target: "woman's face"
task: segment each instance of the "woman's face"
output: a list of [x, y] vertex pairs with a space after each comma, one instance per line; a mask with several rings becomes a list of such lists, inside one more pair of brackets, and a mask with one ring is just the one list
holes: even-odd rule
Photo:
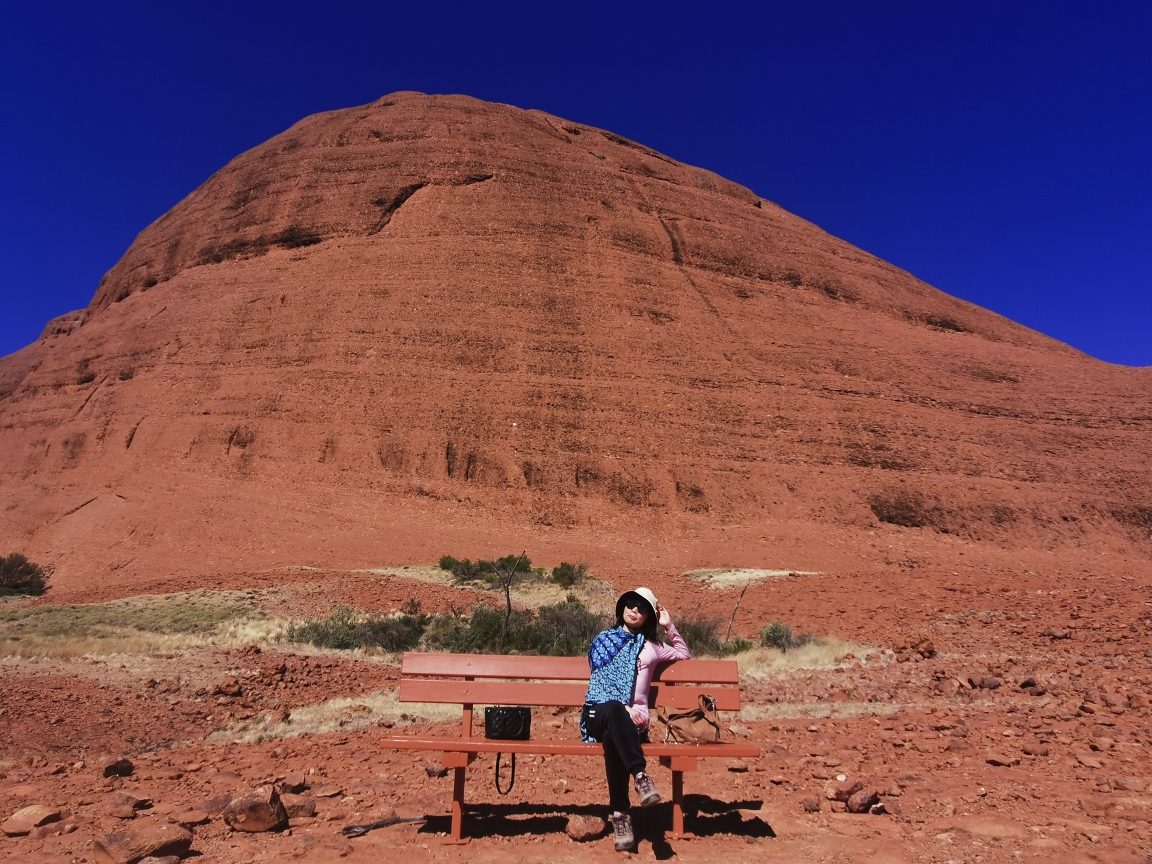
[[638, 600], [630, 605], [625, 605], [623, 612], [623, 619], [625, 624], [630, 628], [634, 630], [640, 629], [644, 624], [648, 616], [644, 606]]

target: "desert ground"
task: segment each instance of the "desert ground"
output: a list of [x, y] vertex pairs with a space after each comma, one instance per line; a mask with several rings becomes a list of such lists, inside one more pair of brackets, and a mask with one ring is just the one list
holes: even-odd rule
[[[670, 819], [667, 803], [636, 816], [641, 859], [812, 861], [1146, 861], [1152, 844], [1152, 765], [1148, 708], [1152, 691], [1152, 614], [1147, 581], [1136, 574], [1094, 572], [1090, 588], [1079, 576], [986, 570], [967, 573], [898, 566], [885, 572], [763, 574], [746, 586], [734, 629], [752, 637], [758, 623], [778, 619], [828, 639], [787, 653], [757, 648], [739, 655], [744, 709], [725, 716], [725, 738], [757, 742], [763, 756], [737, 763], [706, 759], [687, 779], [689, 841], [664, 838]], [[283, 640], [284, 622], [321, 616], [337, 601], [384, 614], [415, 597], [427, 611], [498, 599], [492, 591], [456, 587], [433, 567], [412, 565], [363, 574], [306, 570], [237, 575], [237, 589], [104, 598], [69, 608], [25, 599], [4, 601], [0, 807], [5, 817], [31, 804], [59, 811], [59, 819], [2, 842], [6, 861], [98, 861], [93, 841], [167, 821], [188, 825], [196, 861], [371, 860], [396, 849], [430, 860], [501, 860], [510, 851], [523, 860], [614, 860], [610, 837], [577, 842], [565, 834], [568, 816], [605, 814], [602, 766], [584, 757], [521, 759], [514, 791], [502, 799], [492, 787], [493, 758], [481, 757], [469, 770], [469, 846], [444, 846], [451, 780], [436, 775], [435, 755], [381, 749], [390, 730], [456, 733], [458, 708], [397, 703], [398, 656], [311, 648]], [[641, 577], [672, 610], [695, 610], [726, 619], [743, 587], [738, 577], [713, 581], [650, 573]], [[283, 790], [296, 809], [286, 830], [252, 833], [232, 830], [220, 817], [226, 801], [267, 783]], [[878, 790], [887, 814], [849, 814], [830, 797], [840, 775]], [[576, 736], [574, 713], [537, 709], [533, 722], [543, 737]], [[339, 829], [392, 815], [428, 817], [346, 839]], [[120, 756], [132, 761], [130, 775], [105, 777], [105, 766]], [[656, 782], [667, 799], [670, 775], [656, 768]], [[517, 602], [548, 602], [538, 591], [517, 595]]]

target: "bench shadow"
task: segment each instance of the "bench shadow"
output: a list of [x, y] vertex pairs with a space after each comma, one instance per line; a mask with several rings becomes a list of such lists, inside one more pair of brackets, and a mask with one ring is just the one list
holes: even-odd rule
[[[600, 805], [574, 806], [519, 804], [478, 804], [467, 805], [465, 816], [464, 835], [472, 838], [515, 837], [564, 833], [569, 815], [599, 816], [607, 821], [607, 808]], [[772, 827], [757, 816], [746, 818], [740, 811], [760, 811], [764, 802], [757, 800], [722, 802], [705, 795], [686, 795], [684, 804], [685, 830], [699, 837], [708, 837], [723, 834], [755, 839], [776, 837]], [[668, 837], [672, 816], [670, 803], [662, 803], [654, 807], [632, 810], [634, 831], [639, 845], [650, 844], [657, 860], [666, 860], [676, 855]], [[450, 818], [446, 816], [428, 816], [426, 822], [417, 831], [423, 834], [447, 834], [450, 830]]]
[[705, 837], [723, 834], [753, 839], [773, 838], [777, 836], [769, 823], [757, 815], [747, 819], [742, 811], [760, 811], [763, 806], [762, 800], [748, 800], [732, 802], [719, 801], [706, 795], [686, 794], [684, 800], [685, 831], [700, 837]]

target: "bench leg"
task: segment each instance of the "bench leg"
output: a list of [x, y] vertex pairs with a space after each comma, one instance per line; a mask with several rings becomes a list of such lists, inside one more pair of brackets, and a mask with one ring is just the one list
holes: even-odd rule
[[672, 771], [672, 838], [677, 839], [691, 839], [695, 836], [685, 832], [684, 825], [683, 802], [684, 797], [683, 786], [683, 771]]
[[451, 828], [450, 835], [442, 842], [447, 845], [463, 845], [468, 843], [471, 838], [461, 838], [464, 802], [465, 782], [465, 774], [466, 770], [463, 766], [454, 768], [453, 795], [451, 814]]

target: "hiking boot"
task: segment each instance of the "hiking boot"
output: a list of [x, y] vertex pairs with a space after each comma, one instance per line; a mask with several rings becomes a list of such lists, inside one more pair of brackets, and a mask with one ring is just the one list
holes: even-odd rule
[[635, 786], [639, 800], [639, 807], [647, 807], [660, 803], [661, 797], [652, 780], [646, 773], [641, 772], [635, 776]]
[[616, 812], [611, 815], [614, 833], [614, 851], [630, 851], [635, 845], [635, 839], [630, 814]]

